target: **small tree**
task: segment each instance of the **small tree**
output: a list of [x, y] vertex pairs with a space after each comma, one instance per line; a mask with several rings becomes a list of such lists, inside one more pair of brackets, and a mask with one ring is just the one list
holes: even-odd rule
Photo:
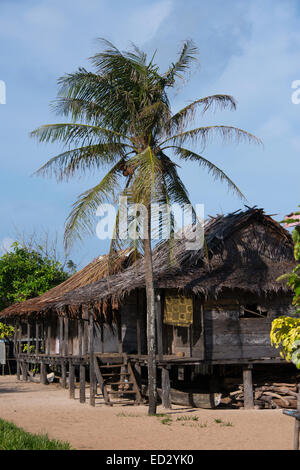
[[[270, 335], [271, 339], [271, 344], [277, 348], [281, 348], [280, 355], [288, 361], [294, 363], [299, 370], [300, 368], [300, 319], [295, 316], [300, 314], [300, 264], [296, 264], [298, 265], [289, 273], [283, 275], [278, 278], [279, 281], [286, 279], [288, 284], [294, 291], [293, 304], [296, 309], [293, 317], [285, 316], [278, 317], [273, 321]], [[300, 262], [300, 228], [299, 219], [291, 217], [283, 221], [289, 225], [294, 225], [298, 223], [292, 233], [294, 244], [294, 256], [296, 261]], [[292, 214], [296, 216], [300, 215], [300, 212]]]
[[60, 263], [44, 256], [36, 251], [27, 249], [18, 243], [14, 243], [10, 252], [4, 254], [0, 259], [0, 308], [1, 310], [16, 302], [21, 302], [29, 298], [32, 298], [40, 295], [59, 284], [67, 279], [69, 275], [63, 270]]

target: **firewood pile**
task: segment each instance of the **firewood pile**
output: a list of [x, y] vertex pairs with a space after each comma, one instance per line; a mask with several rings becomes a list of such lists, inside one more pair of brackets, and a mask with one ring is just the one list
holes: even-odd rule
[[[297, 409], [297, 389], [296, 384], [290, 383], [271, 383], [257, 384], [253, 384], [254, 396], [254, 408], [259, 409], [269, 409], [282, 408]], [[223, 395], [221, 402], [224, 405], [228, 405], [233, 408], [240, 408], [244, 407], [244, 390], [242, 384], [238, 384], [235, 389]]]

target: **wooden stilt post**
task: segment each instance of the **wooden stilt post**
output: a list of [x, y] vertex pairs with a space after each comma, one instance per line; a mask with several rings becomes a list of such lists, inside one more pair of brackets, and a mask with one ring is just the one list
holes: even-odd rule
[[59, 318], [59, 354], [61, 358], [61, 384], [62, 388], [66, 388], [66, 364], [64, 359], [63, 356], [65, 352], [65, 344], [64, 339], [65, 341], [64, 334], [64, 319], [61, 315]]
[[80, 317], [78, 321], [78, 354], [80, 358], [82, 356], [83, 348], [83, 322], [81, 314]]
[[102, 322], [100, 326], [101, 343], [101, 353], [104, 353], [104, 328]]
[[171, 409], [171, 405], [170, 388], [170, 378], [169, 371], [167, 367], [163, 367], [162, 370], [162, 404], [163, 408], [167, 409]]
[[20, 363], [19, 359], [20, 349], [20, 344], [19, 340], [20, 336], [20, 321], [18, 318], [15, 323], [15, 327], [14, 346], [14, 353], [17, 359], [16, 363], [17, 371], [16, 369], [17, 376], [17, 380], [20, 380]]
[[63, 317], [61, 316], [59, 316], [59, 355], [62, 356], [63, 354]]
[[41, 362], [40, 365], [40, 383], [43, 383], [41, 384], [45, 385], [47, 384], [46, 369], [46, 364], [43, 362]]
[[48, 317], [47, 326], [47, 333], [46, 348], [46, 352], [49, 356], [50, 355], [51, 349], [51, 321]]
[[17, 352], [18, 335], [18, 326], [19, 320], [17, 320], [19, 319], [15, 320], [14, 325], [15, 330], [14, 331], [14, 338], [13, 347], [14, 353], [16, 356]]
[[61, 362], [61, 384], [62, 388], [66, 388], [66, 363], [64, 359], [62, 359]]
[[253, 391], [252, 374], [252, 370], [253, 366], [252, 365], [248, 365], [243, 368], [243, 375], [244, 395], [244, 408], [247, 409], [253, 409], [254, 407]]
[[16, 367], [17, 365], [17, 371], [16, 369], [17, 377], [18, 382], [20, 379], [20, 362], [18, 358], [17, 362]]
[[85, 365], [82, 363], [80, 363], [80, 399], [80, 403], [85, 403], [86, 399], [85, 388], [85, 383], [86, 379], [85, 374]]
[[90, 376], [90, 404], [91, 406], [95, 406], [95, 377], [94, 356], [94, 322], [93, 313], [89, 312], [89, 354]]
[[64, 319], [64, 347], [63, 354], [66, 356], [68, 356], [69, 352], [69, 320], [66, 316]]
[[29, 321], [28, 319], [27, 326], [27, 354], [29, 357], [30, 351], [30, 330], [31, 330], [30, 326], [31, 326]]
[[39, 342], [40, 326], [38, 320], [36, 320], [35, 329], [35, 354], [38, 355], [39, 353]]
[[142, 351], [141, 350], [141, 320], [140, 301], [140, 293], [138, 289], [137, 294], [137, 306], [136, 319], [137, 337], [137, 352], [140, 357]]
[[69, 361], [69, 397], [73, 399], [75, 398], [75, 367], [71, 359]]
[[24, 359], [22, 362], [22, 375], [23, 381], [28, 381], [27, 370], [27, 364]]
[[[294, 430], [294, 450], [299, 450], [299, 443], [300, 425], [300, 421], [297, 419], [295, 419]], [[299, 411], [300, 413], [300, 386], [298, 383], [297, 385], [297, 411]]]
[[84, 327], [83, 338], [83, 355], [86, 355], [88, 352], [88, 338], [89, 332], [88, 330], [89, 326], [88, 319], [89, 321], [88, 315], [88, 311], [86, 306], [83, 306], [83, 317], [84, 321], [83, 323]]
[[157, 331], [157, 348], [159, 362], [163, 360], [163, 349], [162, 328], [162, 313], [161, 298], [160, 294], [157, 294], [155, 300], [155, 307]]

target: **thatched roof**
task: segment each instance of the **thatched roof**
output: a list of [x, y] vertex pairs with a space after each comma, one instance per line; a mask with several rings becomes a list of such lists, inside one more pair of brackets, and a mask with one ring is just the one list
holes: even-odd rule
[[[295, 267], [292, 238], [288, 232], [270, 216], [266, 215], [262, 209], [252, 208], [245, 211], [238, 211], [225, 216], [212, 217], [205, 223], [205, 237], [207, 249], [186, 250], [186, 239], [175, 240], [170, 251], [170, 242], [166, 241], [157, 245], [153, 252], [154, 283], [156, 288], [176, 288], [204, 295], [217, 297], [226, 289], [238, 289], [245, 292], [265, 295], [277, 293], [290, 294], [290, 289], [275, 280], [282, 274], [290, 271]], [[35, 313], [45, 313], [49, 310], [76, 315], [82, 305], [93, 307], [103, 301], [120, 301], [133, 290], [145, 288], [144, 261], [141, 259], [124, 270], [81, 288], [75, 289], [48, 301], [44, 293], [45, 302], [35, 305]], [[34, 312], [31, 307], [24, 308], [21, 303], [17, 312], [15, 305], [0, 313], [0, 317]]]
[[6, 317], [33, 313], [42, 311], [50, 305], [57, 303], [65, 294], [71, 291], [87, 286], [107, 277], [109, 273], [113, 275], [128, 267], [134, 261], [132, 250], [129, 249], [118, 252], [115, 256], [102, 255], [97, 257], [89, 264], [62, 283], [41, 295], [37, 297], [29, 299], [23, 302], [14, 304], [8, 307], [0, 313], [0, 317]]

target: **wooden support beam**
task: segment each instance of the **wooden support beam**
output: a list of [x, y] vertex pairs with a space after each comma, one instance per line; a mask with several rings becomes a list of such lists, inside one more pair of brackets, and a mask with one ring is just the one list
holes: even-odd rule
[[85, 365], [81, 363], [80, 366], [80, 398], [80, 403], [85, 403], [86, 399], [85, 388], [86, 376], [86, 372]]
[[69, 319], [69, 348], [68, 352], [69, 356], [73, 356], [74, 354], [74, 325], [75, 321], [73, 319]]
[[157, 333], [157, 349], [159, 361], [163, 361], [163, 348], [162, 327], [162, 308], [161, 297], [160, 293], [155, 296], [155, 307], [156, 321], [157, 329], [156, 327]]
[[64, 317], [64, 345], [63, 354], [66, 356], [68, 356], [69, 352], [69, 321], [68, 317]]
[[62, 388], [66, 388], [66, 363], [64, 359], [62, 359], [61, 362], [61, 384]]
[[47, 335], [46, 348], [46, 352], [49, 356], [50, 355], [51, 349], [51, 321], [48, 317], [47, 326]]
[[72, 361], [73, 360], [69, 360], [69, 396], [71, 399], [75, 399], [75, 367]]
[[41, 384], [45, 385], [47, 384], [46, 369], [46, 364], [43, 362], [41, 362], [40, 365], [40, 383], [43, 383]]
[[22, 361], [21, 366], [22, 364], [22, 375], [23, 381], [28, 381], [28, 377], [27, 372], [28, 367], [25, 361]]
[[18, 342], [17, 353], [19, 354], [23, 352], [22, 349], [22, 324], [19, 320], [18, 329]]
[[18, 352], [17, 344], [18, 340], [18, 331], [19, 319], [16, 319], [14, 323], [14, 341], [13, 346], [14, 354], [16, 355]]
[[95, 376], [94, 355], [94, 322], [93, 313], [89, 311], [89, 354], [90, 376], [90, 404], [91, 406], [95, 406]]
[[191, 324], [188, 329], [188, 333], [189, 347], [189, 354], [191, 358], [193, 355], [193, 324]]
[[30, 353], [30, 345], [31, 335], [30, 337], [31, 326], [29, 320], [27, 322], [27, 355], [31, 354]]
[[170, 388], [170, 376], [169, 371], [166, 367], [162, 367], [162, 404], [163, 408], [168, 409], [172, 409], [171, 405]]
[[46, 353], [46, 335], [45, 326], [45, 322], [43, 319], [41, 322], [41, 342], [40, 349], [42, 353]]
[[64, 321], [62, 316], [59, 316], [59, 354], [61, 357], [64, 353], [64, 347], [63, 343], [64, 331], [63, 332]]
[[100, 326], [100, 330], [101, 346], [101, 353], [104, 353], [104, 328], [102, 322]]
[[39, 353], [39, 340], [40, 330], [40, 326], [38, 320], [36, 320], [35, 325], [35, 354], [38, 355]]
[[[296, 419], [295, 418], [294, 431], [294, 450], [299, 450], [299, 443], [300, 425], [300, 421]], [[297, 386], [297, 409], [300, 413], [300, 386], [298, 383]]]
[[17, 375], [17, 379], [19, 382], [20, 378], [20, 362], [21, 361], [17, 360], [17, 365], [16, 363], [17, 368], [17, 372], [16, 370]]
[[80, 358], [82, 356], [83, 346], [83, 321], [81, 316], [80, 314], [80, 318], [78, 320], [78, 354]]
[[137, 294], [137, 304], [136, 319], [137, 339], [137, 351], [138, 355], [141, 355], [142, 351], [141, 350], [141, 306], [140, 293], [138, 289]]
[[133, 371], [136, 378], [137, 385], [141, 390], [141, 365], [137, 362], [132, 366], [134, 367], [134, 371]]
[[254, 407], [253, 389], [252, 376], [252, 367], [250, 364], [249, 366], [245, 366], [243, 369], [243, 375], [244, 395], [244, 408], [247, 409], [253, 409]]
[[88, 320], [89, 320], [87, 307], [83, 305], [82, 309], [83, 313], [82, 317], [84, 321], [84, 328], [83, 347], [83, 355], [86, 355], [88, 352], [89, 342], [88, 344], [89, 330], [89, 324]]

